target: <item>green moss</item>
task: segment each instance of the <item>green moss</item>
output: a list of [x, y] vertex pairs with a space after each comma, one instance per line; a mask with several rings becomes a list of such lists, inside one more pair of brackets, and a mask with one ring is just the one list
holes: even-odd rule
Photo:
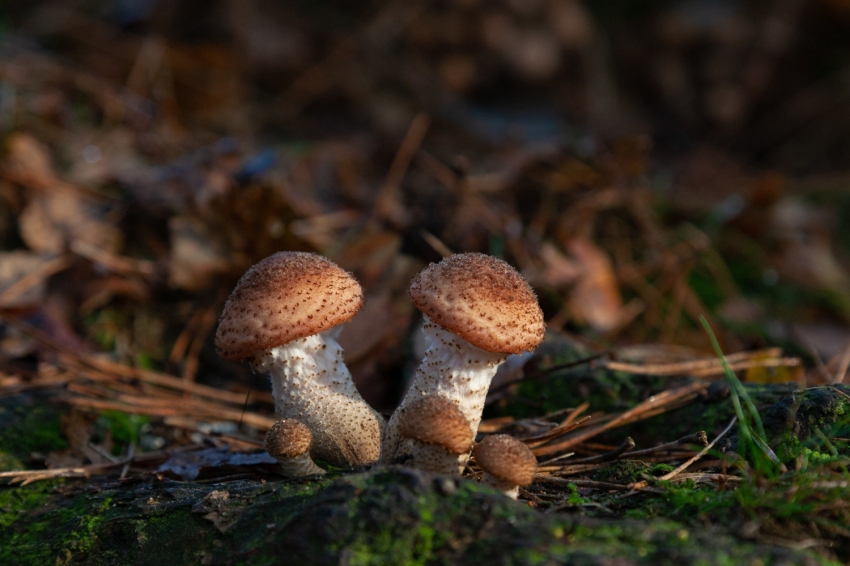
[[57, 406], [50, 404], [40, 404], [32, 398], [21, 396], [5, 398], [0, 406], [0, 453], [24, 461], [34, 452], [46, 454], [52, 451], [64, 449], [68, 444], [62, 435], [60, 421], [61, 412]]
[[[734, 409], [729, 394], [728, 386], [722, 382], [713, 382], [701, 399], [685, 406], [617, 429], [602, 439], [621, 442], [623, 437], [631, 436], [639, 446], [650, 446], [658, 442], [671, 441], [704, 429], [709, 437], [725, 428], [735, 415]], [[793, 393], [797, 388], [796, 384], [776, 384], [768, 385], [745, 383], [744, 387], [758, 409], [762, 411]]]
[[108, 430], [114, 443], [113, 449], [113, 453], [117, 455], [124, 452], [129, 444], [139, 444], [141, 430], [144, 425], [150, 422], [149, 416], [129, 414], [118, 411], [102, 411], [97, 423], [98, 427], [104, 430]]
[[11, 455], [7, 454], [3, 452], [0, 452], [0, 472], [18, 470], [24, 469], [24, 465], [21, 460]]
[[593, 476], [595, 480], [605, 482], [621, 484], [628, 484], [636, 481], [641, 478], [641, 475], [649, 472], [651, 467], [645, 462], [634, 460], [620, 460], [613, 464], [596, 471]]
[[[264, 483], [241, 481], [211, 486], [163, 482], [62, 496], [50, 488], [34, 486], [21, 490], [17, 497], [28, 500], [26, 509], [7, 519], [0, 531], [0, 564], [134, 564], [142, 566], [164, 564], [190, 564], [270, 566], [280, 564], [414, 565], [475, 563], [524, 565], [561, 563], [599, 565], [620, 557], [638, 564], [749, 564], [757, 556], [770, 563], [802, 564], [812, 556], [738, 540], [727, 533], [689, 527], [695, 521], [694, 508], [705, 510], [702, 499], [713, 493], [689, 486], [670, 490], [652, 521], [587, 519], [543, 514], [473, 481], [436, 477], [408, 469], [389, 469], [314, 481]], [[748, 492], [743, 504], [734, 492], [724, 492], [720, 498], [731, 508], [764, 503]], [[679, 508], [680, 518], [664, 518]], [[222, 493], [208, 498], [214, 489]]]
[[126, 314], [117, 310], [111, 309], [103, 309], [94, 312], [87, 317], [85, 321], [88, 337], [106, 351], [112, 351], [115, 345], [116, 337], [122, 333], [129, 325]]
[[846, 384], [824, 387], [816, 387], [787, 397], [770, 407], [764, 414], [764, 420], [769, 442], [779, 458], [786, 462], [802, 457], [813, 463], [820, 459], [819, 453], [833, 456], [846, 455], [846, 442], [839, 442], [837, 446], [829, 439], [836, 438], [843, 438], [850, 434], [850, 399], [847, 395], [850, 389]]
[[61, 480], [53, 482], [46, 481], [22, 487], [10, 486], [0, 487], [0, 529], [11, 526], [16, 520], [27, 512], [40, 507], [49, 497], [55, 486], [59, 484]]
[[593, 353], [585, 347], [563, 336], [556, 335], [547, 338], [526, 366], [526, 374], [537, 376], [522, 382], [517, 386], [516, 395], [503, 400], [500, 405], [487, 411], [491, 415], [508, 415], [520, 418], [535, 417], [543, 413], [557, 411], [588, 401], [593, 409], [609, 411], [627, 409], [645, 398], [670, 386], [671, 378], [660, 378], [652, 376], [640, 376], [590, 367], [586, 364], [559, 370], [551, 368], [587, 358]]
[[[68, 564], [73, 556], [86, 553], [92, 548], [96, 531], [110, 502], [109, 498], [93, 503], [87, 496], [70, 501], [68, 505], [56, 504], [44, 506], [52, 491], [50, 482], [43, 484], [15, 488], [7, 487], [7, 497], [13, 501], [7, 513], [17, 515], [14, 530], [8, 528], [0, 531], [0, 564]], [[21, 529], [20, 520], [26, 525]]]
[[208, 528], [209, 524], [201, 514], [193, 514], [190, 507], [181, 507], [170, 512], [132, 521], [133, 535], [140, 542], [138, 551], [131, 556], [126, 556], [127, 563], [132, 563], [142, 566], [157, 566], [163, 564], [192, 564], [201, 562], [205, 554], [212, 551], [221, 535]]
[[671, 465], [663, 463], [658, 463], [650, 466], [649, 472], [651, 475], [658, 476], [666, 474], [673, 471], [675, 468]]
[[98, 527], [103, 520], [105, 512], [111, 504], [111, 498], [107, 497], [103, 500], [92, 503], [84, 499], [64, 510], [60, 513], [66, 525], [73, 525], [72, 529], [68, 535], [57, 541], [56, 547], [58, 551], [56, 565], [68, 564], [72, 563], [76, 557], [87, 556], [95, 544]]

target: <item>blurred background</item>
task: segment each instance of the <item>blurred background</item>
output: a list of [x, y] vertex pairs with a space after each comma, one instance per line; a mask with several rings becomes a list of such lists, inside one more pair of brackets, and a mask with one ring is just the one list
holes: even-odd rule
[[[235, 0], [4, 0], [0, 15], [0, 386], [5, 394], [58, 387], [65, 402], [92, 410], [127, 408], [195, 431], [157, 384], [238, 406], [273, 419], [267, 379], [216, 356], [212, 340], [222, 305], [236, 281], [252, 263], [278, 250], [310, 250], [326, 255], [357, 276], [366, 290], [367, 305], [342, 334], [346, 359], [365, 398], [381, 410], [391, 411], [417, 361], [418, 316], [407, 296], [408, 281], [425, 265], [453, 252], [478, 251], [506, 259], [528, 278], [540, 298], [550, 335], [590, 354], [613, 348], [633, 362], [681, 361], [712, 353], [698, 317], [706, 316], [727, 352], [773, 347], [802, 358], [806, 367], [751, 368], [744, 377], [752, 381], [839, 382], [850, 364], [850, 3], [846, 0], [702, 0], [627, 2], [592, 0], [413, 0], [378, 2]], [[103, 385], [108, 375], [120, 375], [127, 383]]]

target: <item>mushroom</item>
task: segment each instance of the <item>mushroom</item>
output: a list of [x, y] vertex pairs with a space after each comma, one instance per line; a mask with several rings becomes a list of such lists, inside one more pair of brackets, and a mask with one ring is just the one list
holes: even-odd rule
[[533, 483], [537, 469], [537, 461], [531, 450], [521, 441], [511, 436], [502, 434], [496, 434], [487, 437], [473, 448], [473, 456], [476, 462], [483, 471], [482, 483], [495, 487], [513, 499], [517, 500], [520, 486], [526, 486]]
[[343, 351], [337, 340], [342, 324], [355, 315], [363, 304], [362, 288], [353, 277], [331, 261], [317, 254], [298, 252], [280, 252], [266, 258], [249, 269], [239, 281], [225, 304], [216, 334], [216, 347], [220, 356], [229, 360], [248, 359], [254, 369], [270, 375], [276, 410], [282, 418], [294, 418], [308, 427], [313, 437], [311, 456], [338, 466], [371, 464], [379, 459], [383, 418], [362, 399], [343, 360]]
[[[392, 461], [399, 449], [398, 416], [407, 405], [424, 396], [441, 395], [456, 404], [475, 434], [479, 425], [489, 385], [498, 367], [508, 355], [533, 350], [544, 337], [544, 321], [535, 294], [519, 273], [504, 261], [477, 252], [450, 256], [439, 263], [432, 264], [413, 279], [409, 291], [412, 301], [425, 315], [424, 326], [427, 348], [425, 355], [397, 412], [391, 417], [384, 434], [381, 459], [384, 464]], [[469, 453], [459, 456], [459, 464], [464, 464]]]
[[327, 473], [314, 463], [309, 453], [312, 442], [312, 435], [309, 429], [302, 423], [294, 419], [285, 419], [275, 423], [268, 431], [265, 438], [264, 447], [269, 454], [280, 462], [284, 475], [292, 478]]
[[430, 395], [416, 400], [405, 407], [398, 419], [399, 432], [401, 436], [412, 440], [413, 467], [432, 472], [459, 475], [463, 472], [463, 465], [458, 463], [458, 455], [469, 453], [475, 438], [467, 420], [456, 405], [444, 397], [437, 395]]

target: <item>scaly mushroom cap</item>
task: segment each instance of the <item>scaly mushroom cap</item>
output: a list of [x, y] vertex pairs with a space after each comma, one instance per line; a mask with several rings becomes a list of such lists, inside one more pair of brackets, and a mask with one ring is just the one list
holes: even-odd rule
[[519, 354], [533, 349], [542, 341], [545, 330], [542, 313], [534, 293], [524, 278], [506, 262], [480, 253], [455, 254], [436, 264], [432, 264], [413, 279], [408, 292], [415, 306], [437, 324], [476, 346], [491, 352]]
[[309, 452], [312, 442], [312, 435], [308, 427], [295, 419], [284, 419], [275, 423], [267, 432], [264, 443], [265, 450], [272, 456], [276, 458], [295, 458]]
[[525, 486], [533, 483], [537, 468], [537, 460], [529, 448], [521, 441], [511, 436], [502, 434], [488, 436], [473, 448], [473, 456], [480, 467], [489, 474], [518, 486]]
[[320, 333], [349, 320], [359, 311], [364, 301], [361, 286], [351, 275], [329, 260], [317, 254], [301, 252], [278, 252], [251, 267], [239, 281], [225, 304], [216, 334], [216, 349], [221, 358], [235, 360], [247, 358], [260, 351], [276, 347], [297, 339]]
[[443, 447], [453, 454], [464, 454], [469, 452], [474, 439], [474, 435], [469, 423], [457, 406], [449, 400], [438, 395], [428, 395], [408, 405], [404, 408], [399, 420], [399, 432], [402, 437], [414, 439], [427, 444], [438, 445]]

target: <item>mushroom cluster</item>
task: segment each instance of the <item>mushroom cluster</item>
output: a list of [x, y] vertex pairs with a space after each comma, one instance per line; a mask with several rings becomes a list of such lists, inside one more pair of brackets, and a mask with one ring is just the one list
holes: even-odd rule
[[[425, 314], [426, 353], [402, 402], [388, 423], [362, 399], [353, 383], [337, 340], [342, 324], [355, 315], [364, 303], [360, 283], [330, 260], [312, 253], [280, 252], [257, 263], [240, 279], [225, 305], [216, 335], [216, 347], [221, 358], [249, 360], [255, 370], [270, 374], [276, 410], [282, 419], [271, 428], [266, 439], [266, 450], [280, 461], [285, 475], [292, 477], [322, 473], [313, 459], [340, 466], [392, 462], [397, 456], [410, 455], [414, 466], [439, 473], [460, 475], [472, 451], [490, 382], [507, 355], [532, 351], [544, 337], [543, 317], [534, 292], [518, 272], [502, 260], [476, 253], [453, 255], [417, 274], [408, 290], [413, 303]], [[515, 498], [517, 487], [532, 482], [537, 460], [522, 443], [504, 435], [489, 436], [473, 449], [477, 463], [485, 472], [485, 480]]]
[[[413, 303], [425, 316], [426, 353], [400, 406], [388, 422], [382, 442], [381, 462], [389, 464], [400, 450], [399, 416], [405, 413], [408, 405], [426, 396], [439, 395], [453, 402], [460, 410], [474, 433], [478, 430], [489, 385], [499, 366], [509, 354], [518, 354], [535, 349], [542, 340], [545, 328], [542, 313], [534, 293], [524, 278], [512, 267], [504, 261], [479, 253], [456, 254], [428, 267], [414, 278], [409, 291]], [[469, 451], [457, 456], [461, 467], [467, 460]]]
[[360, 284], [348, 273], [329, 260], [317, 254], [281, 251], [254, 265], [239, 281], [225, 304], [216, 335], [216, 345], [219, 355], [226, 359], [248, 359], [255, 370], [270, 374], [276, 410], [281, 417], [295, 419], [307, 427], [312, 435], [311, 455], [334, 465], [347, 466], [371, 464], [379, 459], [383, 418], [362, 399], [343, 360], [343, 351], [337, 340], [342, 325], [357, 313], [364, 303]]

